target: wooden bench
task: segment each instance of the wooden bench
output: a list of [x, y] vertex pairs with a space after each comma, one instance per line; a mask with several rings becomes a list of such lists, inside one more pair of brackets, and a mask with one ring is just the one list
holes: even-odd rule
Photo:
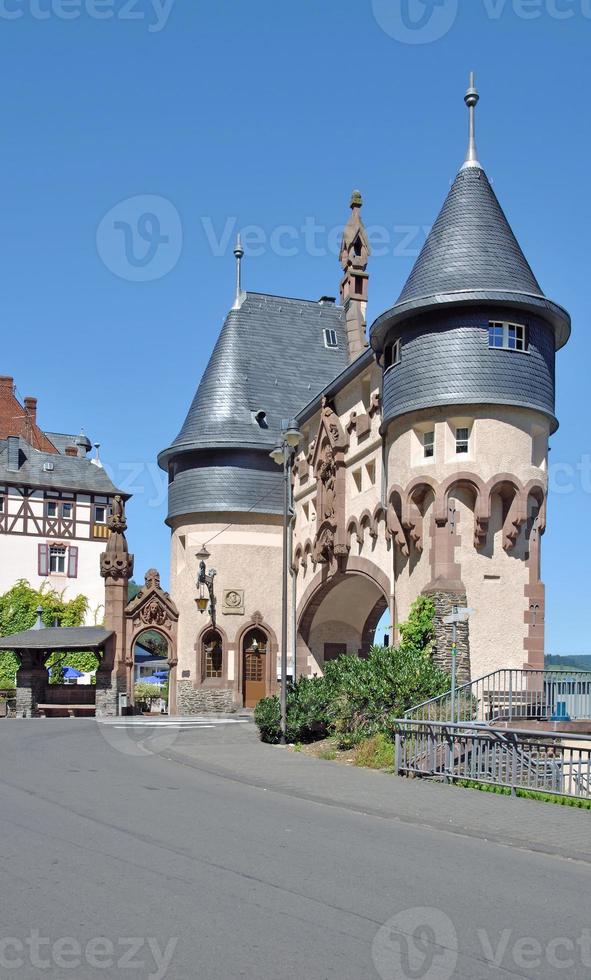
[[54, 711], [67, 712], [68, 717], [75, 717], [75, 712], [90, 713], [95, 714], [96, 708], [95, 704], [60, 704], [55, 703], [51, 704], [37, 704], [37, 710], [41, 718], [47, 718], [47, 711]]

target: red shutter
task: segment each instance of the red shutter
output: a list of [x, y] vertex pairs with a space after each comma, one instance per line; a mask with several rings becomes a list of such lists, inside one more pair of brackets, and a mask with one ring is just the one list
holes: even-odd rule
[[49, 546], [45, 543], [38, 544], [38, 576], [45, 577], [49, 575]]
[[70, 546], [68, 550], [68, 568], [67, 573], [68, 577], [75, 578], [77, 577], [78, 569], [78, 547]]

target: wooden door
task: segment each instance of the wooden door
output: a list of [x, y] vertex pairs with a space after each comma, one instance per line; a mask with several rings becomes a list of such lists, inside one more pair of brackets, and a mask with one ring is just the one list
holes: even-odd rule
[[260, 630], [248, 632], [244, 642], [243, 663], [243, 681], [244, 707], [254, 708], [259, 701], [266, 696], [267, 638]]

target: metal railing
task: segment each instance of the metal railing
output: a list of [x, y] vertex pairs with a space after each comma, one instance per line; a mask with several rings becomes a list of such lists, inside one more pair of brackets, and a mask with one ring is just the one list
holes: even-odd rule
[[410, 709], [404, 715], [408, 720], [473, 722], [510, 722], [528, 719], [573, 721], [591, 719], [591, 671], [581, 671], [518, 669], [505, 668], [495, 671], [461, 686], [438, 697], [430, 699]]
[[591, 736], [560, 732], [534, 732], [527, 730], [497, 728], [477, 723], [467, 724], [402, 720], [395, 722], [395, 765], [397, 773], [428, 777], [438, 777], [450, 781], [467, 781], [491, 784], [508, 788], [513, 792], [519, 789], [582, 799], [591, 800]]

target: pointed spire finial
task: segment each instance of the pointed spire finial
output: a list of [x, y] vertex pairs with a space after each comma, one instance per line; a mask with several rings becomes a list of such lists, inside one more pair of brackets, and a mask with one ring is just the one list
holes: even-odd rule
[[464, 98], [465, 103], [469, 110], [469, 139], [468, 148], [464, 164], [462, 170], [471, 167], [482, 167], [479, 162], [476, 148], [475, 133], [475, 110], [480, 98], [479, 94], [475, 86], [475, 73], [471, 71], [469, 87]]
[[363, 204], [361, 192], [356, 189], [352, 191], [350, 203], [350, 208], [352, 209], [356, 207], [362, 207]]
[[241, 307], [243, 299], [241, 283], [241, 261], [244, 255], [244, 250], [241, 243], [240, 233], [238, 233], [234, 250], [234, 254], [236, 258], [236, 290], [235, 299], [232, 309], [238, 309]]

